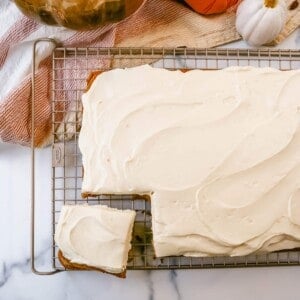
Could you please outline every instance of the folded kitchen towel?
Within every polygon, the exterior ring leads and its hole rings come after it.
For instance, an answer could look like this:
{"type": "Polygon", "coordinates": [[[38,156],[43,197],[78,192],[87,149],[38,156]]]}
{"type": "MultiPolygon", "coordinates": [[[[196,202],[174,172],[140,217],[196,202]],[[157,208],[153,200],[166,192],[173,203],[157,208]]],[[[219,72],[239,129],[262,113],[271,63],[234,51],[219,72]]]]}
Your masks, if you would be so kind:
{"type": "MultiPolygon", "coordinates": [[[[195,47],[213,47],[233,41],[240,38],[235,29],[235,17],[234,8],[221,15],[205,17],[197,14],[178,1],[170,0],[148,0],[137,12],[127,19],[116,24],[110,24],[91,31],[77,32],[59,27],[46,26],[35,22],[22,15],[15,5],[10,0],[1,0],[0,6],[0,141],[16,143],[29,146],[31,138],[31,83],[32,49],[33,43],[36,39],[44,37],[54,38],[64,46],[76,47],[93,46],[109,47],[114,46],[132,46],[141,47],[145,46],[172,47],[182,46],[195,47]]],[[[49,43],[39,43],[36,54],[36,65],[38,66],[36,74],[35,131],[35,146],[43,146],[49,144],[51,137],[51,97],[50,93],[51,77],[51,60],[50,55],[54,46],[49,43]]],[[[300,12],[297,8],[289,11],[288,21],[286,26],[276,42],[281,41],[300,25],[300,12]]],[[[68,112],[61,116],[60,121],[66,121],[70,116],[68,112]]],[[[287,0],[289,6],[293,1],[287,0]]],[[[71,110],[71,105],[65,107],[71,110]]]]}
{"type": "MultiPolygon", "coordinates": [[[[0,5],[0,82],[2,83],[0,89],[0,141],[9,142],[25,145],[29,145],[31,137],[31,81],[32,51],[33,43],[36,39],[44,37],[54,38],[67,46],[83,46],[83,45],[108,47],[114,45],[114,40],[115,30],[113,25],[108,25],[92,31],[84,32],[77,32],[59,27],[46,26],[35,22],[22,15],[15,5],[7,0],[3,0],[0,5]]],[[[51,73],[51,60],[50,55],[53,49],[54,45],[47,43],[39,43],[36,55],[36,64],[38,67],[36,74],[36,101],[35,136],[36,146],[42,146],[49,143],[51,128],[51,97],[50,93],[51,73]]]]}

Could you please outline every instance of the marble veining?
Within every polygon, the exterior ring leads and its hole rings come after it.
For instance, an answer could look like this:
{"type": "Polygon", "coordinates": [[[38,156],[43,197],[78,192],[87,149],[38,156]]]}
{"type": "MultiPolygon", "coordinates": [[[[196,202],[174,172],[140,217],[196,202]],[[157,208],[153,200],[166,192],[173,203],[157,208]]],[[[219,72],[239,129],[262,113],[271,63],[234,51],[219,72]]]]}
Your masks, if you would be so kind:
{"type": "Polygon", "coordinates": [[[146,271],[147,275],[148,289],[149,294],[148,296],[148,300],[154,300],[155,298],[155,293],[154,286],[151,276],[151,271],[146,271]]]}
{"type": "Polygon", "coordinates": [[[15,270],[13,269],[18,269],[25,273],[26,272],[28,272],[28,263],[30,262],[30,258],[27,258],[27,259],[21,262],[16,262],[12,264],[7,264],[4,262],[3,261],[1,265],[0,282],[0,288],[5,285],[10,278],[12,273],[15,270]]]}
{"type": "Polygon", "coordinates": [[[182,299],[178,284],[177,279],[178,275],[176,270],[171,270],[169,273],[169,278],[172,285],[176,294],[176,300],[180,300],[182,299]]]}

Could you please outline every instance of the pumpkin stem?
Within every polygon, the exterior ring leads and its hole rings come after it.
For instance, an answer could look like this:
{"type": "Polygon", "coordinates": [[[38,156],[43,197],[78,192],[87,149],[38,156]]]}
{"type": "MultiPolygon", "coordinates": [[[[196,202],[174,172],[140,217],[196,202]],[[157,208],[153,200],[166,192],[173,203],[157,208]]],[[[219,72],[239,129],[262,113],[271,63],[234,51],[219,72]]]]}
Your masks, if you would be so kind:
{"type": "Polygon", "coordinates": [[[264,5],[269,8],[275,8],[277,4],[278,0],[264,0],[264,5]]]}

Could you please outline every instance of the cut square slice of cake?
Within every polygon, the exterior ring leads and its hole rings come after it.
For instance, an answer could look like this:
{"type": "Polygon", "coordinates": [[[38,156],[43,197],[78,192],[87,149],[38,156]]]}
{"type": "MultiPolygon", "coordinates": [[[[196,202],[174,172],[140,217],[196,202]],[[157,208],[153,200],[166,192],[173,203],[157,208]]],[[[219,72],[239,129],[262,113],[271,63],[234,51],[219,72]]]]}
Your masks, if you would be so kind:
{"type": "Polygon", "coordinates": [[[136,213],[131,210],[121,210],[101,205],[65,205],[62,208],[55,236],[55,240],[59,248],[59,260],[66,269],[81,270],[97,270],[105,273],[109,273],[124,278],[126,277],[126,266],[128,258],[128,253],[131,248],[131,240],[134,221],[136,213]]]}

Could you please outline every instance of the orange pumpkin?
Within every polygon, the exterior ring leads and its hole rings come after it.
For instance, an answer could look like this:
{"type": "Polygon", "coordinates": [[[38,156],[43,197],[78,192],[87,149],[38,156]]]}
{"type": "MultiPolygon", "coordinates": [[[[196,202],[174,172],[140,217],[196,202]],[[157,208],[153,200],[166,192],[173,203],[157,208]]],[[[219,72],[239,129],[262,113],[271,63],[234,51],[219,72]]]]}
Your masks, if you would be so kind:
{"type": "Polygon", "coordinates": [[[238,2],[238,0],[185,0],[186,3],[190,6],[197,12],[201,14],[213,14],[225,12],[228,8],[232,6],[238,2]]]}

